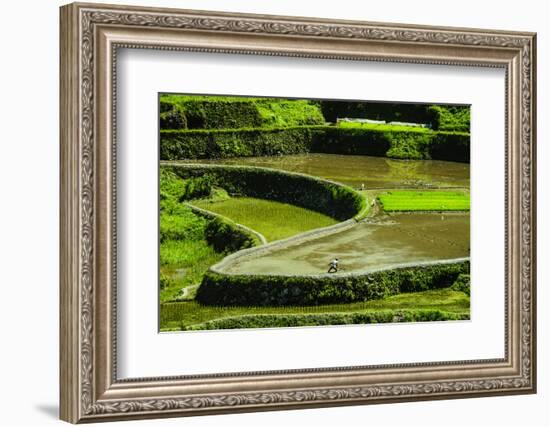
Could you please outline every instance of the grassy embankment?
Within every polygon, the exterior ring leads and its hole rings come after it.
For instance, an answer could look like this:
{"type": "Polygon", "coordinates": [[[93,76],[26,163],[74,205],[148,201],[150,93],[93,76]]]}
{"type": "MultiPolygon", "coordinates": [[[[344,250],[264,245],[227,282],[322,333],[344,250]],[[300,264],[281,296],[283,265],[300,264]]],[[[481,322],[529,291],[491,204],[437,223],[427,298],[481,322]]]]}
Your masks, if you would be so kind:
{"type": "Polygon", "coordinates": [[[310,125],[321,125],[325,123],[318,101],[226,96],[203,96],[163,94],[160,98],[160,113],[161,129],[228,129],[251,128],[275,128],[310,125]]]}
{"type": "Polygon", "coordinates": [[[468,192],[463,191],[391,191],[379,195],[378,199],[383,209],[388,212],[395,211],[407,212],[418,211],[470,211],[470,197],[468,192]]]}
{"type": "MultiPolygon", "coordinates": [[[[341,122],[337,125],[326,124],[327,118],[323,116],[326,101],[225,97],[162,95],[160,99],[161,121],[161,156],[162,160],[202,159],[281,155],[314,152],[322,153],[372,155],[400,159],[436,159],[469,162],[469,109],[464,107],[419,106],[411,117],[429,125],[430,129],[421,127],[341,122]]],[[[343,114],[349,113],[349,117],[363,117],[373,111],[354,111],[354,106],[362,103],[344,102],[343,114]]],[[[402,118],[406,121],[411,112],[404,111],[402,118]]]]}
{"type": "Polygon", "coordinates": [[[236,227],[232,222],[217,218],[209,218],[198,215],[188,206],[184,202],[190,199],[207,196],[212,193],[212,188],[208,177],[183,180],[171,172],[161,168],[160,177],[160,302],[181,298],[183,288],[200,284],[203,276],[210,266],[216,263],[229,253],[259,244],[258,238],[254,235],[236,227]]]}
{"type": "Polygon", "coordinates": [[[191,164],[173,164],[162,166],[172,171],[181,178],[185,180],[190,178],[194,181],[207,179],[214,186],[222,188],[235,197],[247,197],[284,203],[321,213],[337,220],[342,221],[358,216],[363,215],[369,210],[364,196],[347,186],[319,179],[309,175],[291,173],[280,170],[255,167],[191,164]]]}
{"type": "Polygon", "coordinates": [[[194,301],[164,304],[161,313],[161,330],[168,330],[200,329],[207,327],[204,323],[209,321],[253,315],[277,315],[289,317],[307,315],[320,315],[334,313],[369,313],[375,315],[389,311],[395,314],[400,311],[419,312],[433,311],[465,318],[469,315],[469,298],[465,293],[448,288],[414,293],[405,293],[379,300],[357,303],[322,305],[315,306],[269,307],[204,306],[194,301]]]}
{"type": "MultiPolygon", "coordinates": [[[[372,154],[369,150],[369,146],[378,146],[383,156],[394,159],[411,160],[433,159],[469,162],[469,131],[463,131],[464,127],[469,125],[469,111],[467,116],[468,120],[467,124],[463,123],[446,109],[437,107],[442,117],[450,116],[455,118],[457,129],[453,129],[450,124],[445,128],[430,128],[419,126],[411,126],[395,124],[386,124],[351,122],[340,122],[334,127],[328,128],[324,139],[328,139],[329,147],[323,140],[313,146],[319,146],[316,150],[334,152],[334,147],[340,147],[343,152],[372,155],[380,155],[375,150],[372,154]],[[334,144],[341,138],[342,144],[334,144]]],[[[452,122],[451,118],[443,123],[452,122]]],[[[437,124],[441,120],[438,115],[437,124]]]]}
{"type": "Polygon", "coordinates": [[[184,182],[161,170],[160,183],[160,300],[164,301],[176,298],[180,292],[182,288],[199,283],[204,273],[210,266],[223,258],[223,254],[217,252],[208,243],[205,238],[206,220],[194,214],[191,209],[179,202],[179,198],[184,191],[184,182]]]}

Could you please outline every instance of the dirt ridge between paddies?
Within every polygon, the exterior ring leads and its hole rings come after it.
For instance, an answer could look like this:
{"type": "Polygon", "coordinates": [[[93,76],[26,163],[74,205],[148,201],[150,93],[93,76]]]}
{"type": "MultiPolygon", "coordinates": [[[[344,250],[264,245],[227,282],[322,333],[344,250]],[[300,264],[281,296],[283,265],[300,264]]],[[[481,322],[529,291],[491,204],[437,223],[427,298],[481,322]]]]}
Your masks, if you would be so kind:
{"type": "MultiPolygon", "coordinates": [[[[274,249],[269,243],[266,245],[245,249],[229,255],[210,267],[208,270],[220,274],[235,276],[257,276],[274,277],[278,276],[285,277],[321,278],[336,279],[350,277],[354,277],[368,274],[413,267],[425,267],[461,263],[470,261],[470,257],[462,257],[447,259],[423,261],[416,261],[405,263],[396,263],[384,267],[367,269],[358,269],[353,271],[345,272],[310,274],[295,274],[289,273],[265,274],[227,271],[224,269],[236,261],[248,258],[251,254],[257,250],[256,254],[263,255],[264,251],[269,252],[274,249]]],[[[274,250],[285,249],[285,245],[274,250]]]]}

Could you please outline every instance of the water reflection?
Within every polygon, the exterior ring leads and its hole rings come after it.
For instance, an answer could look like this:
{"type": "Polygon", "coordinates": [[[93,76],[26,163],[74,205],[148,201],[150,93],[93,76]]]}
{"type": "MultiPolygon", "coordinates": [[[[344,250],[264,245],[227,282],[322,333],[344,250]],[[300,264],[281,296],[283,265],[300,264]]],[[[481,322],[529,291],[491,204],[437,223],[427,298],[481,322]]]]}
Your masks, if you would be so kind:
{"type": "Polygon", "coordinates": [[[367,189],[396,188],[457,187],[469,187],[470,181],[470,165],[463,163],[429,160],[396,160],[380,157],[310,153],[306,154],[282,156],[278,157],[260,157],[207,160],[199,160],[200,163],[235,164],[275,168],[284,170],[304,173],[329,179],[359,188],[364,184],[367,189]]]}

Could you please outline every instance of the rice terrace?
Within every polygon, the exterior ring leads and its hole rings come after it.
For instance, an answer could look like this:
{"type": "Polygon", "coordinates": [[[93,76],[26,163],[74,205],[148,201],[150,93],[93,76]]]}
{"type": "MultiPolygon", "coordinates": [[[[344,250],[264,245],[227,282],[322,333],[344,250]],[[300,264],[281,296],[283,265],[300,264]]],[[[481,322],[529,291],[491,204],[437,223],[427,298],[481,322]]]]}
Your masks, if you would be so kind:
{"type": "Polygon", "coordinates": [[[159,195],[160,223],[160,331],[173,331],[463,320],[470,319],[470,106],[382,102],[159,94],[160,151],[159,195]]]}

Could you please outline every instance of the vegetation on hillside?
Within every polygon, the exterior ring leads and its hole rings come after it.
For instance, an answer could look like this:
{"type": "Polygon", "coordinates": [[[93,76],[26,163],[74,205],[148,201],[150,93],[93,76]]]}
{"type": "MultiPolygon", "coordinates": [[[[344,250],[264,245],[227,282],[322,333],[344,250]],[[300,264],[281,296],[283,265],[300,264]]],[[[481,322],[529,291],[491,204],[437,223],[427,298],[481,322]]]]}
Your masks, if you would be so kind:
{"type": "MultiPolygon", "coordinates": [[[[252,128],[274,128],[319,125],[329,122],[336,123],[338,119],[349,118],[380,120],[387,122],[405,122],[423,124],[435,130],[470,132],[470,107],[463,105],[451,105],[348,101],[313,100],[251,97],[196,95],[160,94],[160,129],[229,129],[252,128]]],[[[354,124],[340,121],[341,125],[354,124]]]]}
{"type": "Polygon", "coordinates": [[[324,119],[317,101],[284,99],[220,96],[200,96],[161,94],[160,99],[160,121],[161,129],[229,129],[275,127],[289,127],[294,126],[324,124],[324,119]]]}
{"type": "Polygon", "coordinates": [[[280,202],[290,204],[320,213],[340,221],[346,220],[366,212],[367,208],[365,197],[353,189],[343,185],[327,181],[310,176],[273,169],[255,167],[191,164],[184,164],[171,166],[167,165],[162,167],[183,179],[189,179],[209,175],[215,185],[224,189],[233,196],[243,196],[280,202]]]}
{"type": "Polygon", "coordinates": [[[166,160],[218,158],[253,156],[269,156],[316,152],[346,154],[362,154],[402,159],[437,159],[469,162],[469,143],[470,109],[466,106],[450,106],[419,104],[404,104],[264,98],[177,95],[165,94],[160,97],[161,159],[166,160]],[[351,122],[335,122],[342,117],[396,120],[423,124],[428,127],[351,122]]]}
{"type": "Polygon", "coordinates": [[[160,137],[161,142],[160,153],[161,160],[202,159],[211,159],[237,157],[270,156],[304,153],[310,152],[315,131],[320,127],[316,126],[307,127],[295,127],[274,128],[270,127],[258,128],[177,130],[161,130],[160,137]]]}
{"type": "Polygon", "coordinates": [[[450,288],[451,289],[455,291],[459,291],[465,293],[469,298],[470,294],[470,274],[460,274],[450,288]]]}
{"type": "Polygon", "coordinates": [[[238,227],[236,223],[245,225],[273,240],[289,237],[304,231],[335,224],[339,220],[351,218],[366,209],[366,202],[363,196],[351,189],[305,176],[258,168],[213,167],[207,168],[196,166],[160,167],[160,239],[161,301],[173,300],[180,297],[183,288],[201,283],[203,276],[210,266],[218,262],[227,254],[261,244],[257,236],[238,227]],[[187,202],[224,216],[207,215],[193,210],[187,202]],[[241,195],[254,197],[231,197],[241,195]]]}
{"type": "Polygon", "coordinates": [[[358,302],[384,298],[406,292],[418,292],[433,289],[451,287],[460,273],[469,273],[469,261],[446,264],[437,264],[421,266],[397,268],[348,276],[279,276],[244,274],[228,274],[220,272],[208,271],[205,275],[196,295],[197,300],[203,304],[222,306],[262,306],[315,305],[358,302]]]}
{"type": "MultiPolygon", "coordinates": [[[[205,218],[194,213],[191,208],[181,202],[188,197],[189,188],[193,188],[198,180],[183,180],[170,171],[161,168],[160,175],[160,300],[165,302],[179,297],[183,288],[194,285],[198,285],[207,269],[219,261],[228,253],[257,244],[255,239],[233,225],[222,220],[205,218]]],[[[198,194],[204,195],[204,190],[198,194]]]]}
{"type": "MultiPolygon", "coordinates": [[[[463,319],[469,318],[469,299],[462,291],[455,291],[447,288],[413,293],[405,293],[378,300],[357,303],[303,306],[268,307],[262,306],[204,306],[194,301],[189,301],[164,304],[161,311],[161,330],[179,330],[219,328],[277,326],[297,326],[327,324],[342,324],[341,319],[332,319],[332,323],[328,323],[329,318],[323,316],[344,313],[352,315],[356,313],[372,315],[372,323],[391,322],[395,320],[411,321],[412,313],[417,313],[418,317],[423,313],[436,311],[447,314],[447,319],[451,319],[453,315],[463,319]],[[253,319],[259,315],[274,315],[286,317],[269,318],[260,320],[253,319]],[[303,319],[303,315],[312,315],[317,317],[303,319]],[[411,313],[411,316],[402,316],[404,312],[411,313]],[[222,319],[228,319],[223,323],[218,323],[222,319]],[[216,322],[206,325],[205,322],[216,322]],[[323,323],[319,323],[320,318],[323,323]]],[[[444,317],[436,320],[445,320],[444,317]]]]}
{"type": "Polygon", "coordinates": [[[431,116],[432,123],[434,128],[442,131],[463,132],[470,132],[470,107],[433,105],[428,107],[428,111],[431,116]]]}
{"type": "Polygon", "coordinates": [[[309,126],[277,128],[210,129],[206,130],[162,130],[160,134],[161,141],[160,160],[209,159],[219,159],[237,157],[252,157],[285,155],[306,153],[349,154],[367,155],[400,159],[436,159],[469,162],[470,154],[470,133],[460,132],[434,131],[428,129],[405,126],[375,125],[349,124],[344,126],[309,126]]]}

